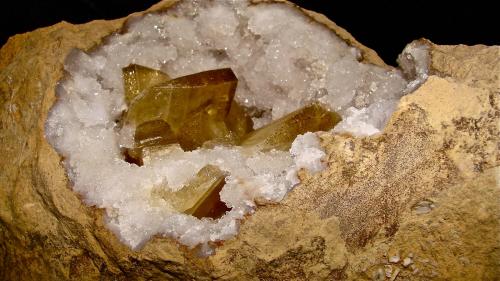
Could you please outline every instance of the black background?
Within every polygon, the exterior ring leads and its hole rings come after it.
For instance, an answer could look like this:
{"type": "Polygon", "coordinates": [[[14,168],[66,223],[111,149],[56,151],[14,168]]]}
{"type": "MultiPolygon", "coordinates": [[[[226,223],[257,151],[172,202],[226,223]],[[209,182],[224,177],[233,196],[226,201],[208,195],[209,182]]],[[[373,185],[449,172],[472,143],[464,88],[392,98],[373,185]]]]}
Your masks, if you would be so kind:
{"type": "MultiPolygon", "coordinates": [[[[438,44],[464,44],[471,45],[475,44],[500,45],[500,16],[492,1],[484,3],[477,1],[467,1],[463,3],[459,0],[449,3],[445,3],[438,1],[368,1],[308,0],[291,0],[302,7],[322,13],[347,30],[360,42],[378,52],[381,57],[389,64],[395,64],[395,59],[407,43],[419,38],[425,37],[438,44]]],[[[0,45],[4,44],[9,36],[19,33],[30,31],[40,27],[51,25],[63,20],[73,23],[83,23],[96,19],[111,19],[123,17],[133,12],[143,10],[154,4],[157,0],[40,0],[29,0],[27,1],[7,1],[8,4],[2,3],[1,30],[0,45]]]]}

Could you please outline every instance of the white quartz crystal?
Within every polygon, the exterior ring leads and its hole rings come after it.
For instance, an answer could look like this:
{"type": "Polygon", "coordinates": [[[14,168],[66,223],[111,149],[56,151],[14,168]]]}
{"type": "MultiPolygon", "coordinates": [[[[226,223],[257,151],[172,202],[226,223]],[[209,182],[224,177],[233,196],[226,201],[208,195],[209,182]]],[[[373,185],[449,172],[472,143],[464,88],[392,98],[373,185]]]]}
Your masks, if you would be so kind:
{"type": "Polygon", "coordinates": [[[300,181],[297,176],[297,172],[301,169],[305,169],[312,173],[316,173],[322,171],[326,166],[324,162],[322,161],[325,155],[326,155],[323,149],[320,145],[320,141],[318,137],[313,132],[309,132],[302,135],[297,136],[293,143],[289,152],[292,156],[294,164],[288,170],[286,178],[293,186],[301,182],[300,181]]]}
{"type": "Polygon", "coordinates": [[[239,220],[254,210],[257,202],[279,202],[298,181],[296,174],[298,169],[306,169],[315,174],[326,167],[322,159],[325,155],[315,134],[308,133],[297,138],[290,151],[277,151],[252,153],[240,147],[218,147],[187,152],[177,149],[148,156],[144,166],[138,166],[125,162],[119,147],[130,145],[133,132],[131,128],[118,129],[117,121],[126,108],[121,70],[132,62],[164,71],[173,78],[210,69],[231,67],[239,79],[235,98],[243,105],[263,110],[262,117],[253,119],[259,127],[313,101],[319,101],[332,110],[338,111],[344,119],[335,130],[360,135],[369,135],[381,131],[408,83],[397,69],[390,70],[358,62],[359,51],[345,43],[323,25],[315,23],[299,11],[285,4],[252,5],[242,0],[214,1],[185,1],[163,13],[148,14],[130,21],[125,33],[110,36],[103,45],[88,53],[76,50],[69,56],[65,64],[67,74],[57,89],[58,101],[51,111],[46,126],[47,138],[62,156],[74,189],[83,196],[86,203],[106,210],[108,226],[130,247],[137,249],[154,235],[161,234],[175,238],[181,243],[190,247],[201,244],[206,253],[212,252],[207,243],[231,238],[237,233],[239,220]],[[216,165],[229,174],[220,197],[232,210],[219,219],[200,219],[177,212],[153,191],[160,189],[178,190],[206,164],[216,165]]]}
{"type": "Polygon", "coordinates": [[[292,144],[290,152],[294,160],[295,164],[299,169],[303,168],[307,169],[312,172],[320,172],[325,168],[325,164],[320,161],[325,155],[325,153],[321,147],[320,142],[318,138],[314,133],[309,132],[305,134],[297,136],[297,137],[292,144]]]}

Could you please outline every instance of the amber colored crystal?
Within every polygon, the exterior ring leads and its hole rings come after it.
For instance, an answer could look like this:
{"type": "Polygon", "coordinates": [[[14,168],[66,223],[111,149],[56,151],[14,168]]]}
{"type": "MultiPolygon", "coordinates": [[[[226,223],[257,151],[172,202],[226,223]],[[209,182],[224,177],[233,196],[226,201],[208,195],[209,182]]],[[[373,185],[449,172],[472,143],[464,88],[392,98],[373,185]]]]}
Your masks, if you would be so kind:
{"type": "Polygon", "coordinates": [[[146,89],[154,85],[170,80],[170,77],[166,74],[160,71],[140,65],[132,64],[122,69],[123,81],[124,81],[125,99],[127,104],[130,105],[133,100],[138,96],[146,89]]]}
{"type": "Polygon", "coordinates": [[[156,120],[148,122],[139,125],[136,129],[134,139],[137,147],[153,146],[158,145],[165,145],[175,143],[177,142],[176,136],[174,134],[167,123],[161,120],[156,120]]]}
{"type": "Polygon", "coordinates": [[[237,139],[241,140],[244,136],[253,131],[253,122],[249,114],[245,111],[244,107],[240,106],[237,102],[233,100],[228,114],[225,119],[225,122],[228,128],[234,135],[237,139]]]}
{"type": "Polygon", "coordinates": [[[168,124],[163,121],[159,120],[155,120],[141,124],[136,129],[134,138],[135,144],[133,148],[128,148],[124,150],[125,157],[127,162],[136,164],[142,167],[143,163],[143,152],[144,148],[156,146],[164,146],[172,144],[177,143],[177,139],[170,128],[168,124]]]}
{"type": "Polygon", "coordinates": [[[216,144],[230,144],[234,145],[237,144],[234,134],[228,128],[224,120],[219,118],[211,105],[198,111],[191,116],[187,118],[182,127],[177,134],[177,140],[183,150],[193,150],[202,146],[205,142],[210,141],[216,144]]]}
{"type": "Polygon", "coordinates": [[[225,183],[225,174],[218,167],[211,165],[207,165],[200,170],[195,177],[185,186],[181,190],[174,192],[169,191],[163,193],[163,197],[172,204],[175,209],[179,211],[199,218],[206,217],[217,218],[224,214],[228,209],[226,205],[220,200],[220,192],[225,183]]]}
{"type": "Polygon", "coordinates": [[[214,115],[223,120],[229,112],[230,106],[233,99],[237,81],[236,77],[230,68],[224,69],[212,70],[181,77],[157,84],[145,90],[130,104],[129,109],[125,118],[127,122],[137,125],[156,120],[162,120],[169,124],[173,132],[177,133],[181,128],[187,119],[196,112],[210,105],[214,115]]]}
{"type": "Polygon", "coordinates": [[[240,145],[264,151],[273,149],[282,150],[289,150],[293,141],[299,134],[303,134],[307,132],[324,131],[332,129],[337,123],[341,121],[341,117],[337,113],[328,111],[318,104],[312,104],[291,113],[259,129],[248,134],[240,145]]]}
{"type": "Polygon", "coordinates": [[[122,152],[124,156],[124,160],[129,163],[135,164],[139,166],[145,165],[144,164],[143,157],[143,148],[124,148],[122,151],[122,152]]]}

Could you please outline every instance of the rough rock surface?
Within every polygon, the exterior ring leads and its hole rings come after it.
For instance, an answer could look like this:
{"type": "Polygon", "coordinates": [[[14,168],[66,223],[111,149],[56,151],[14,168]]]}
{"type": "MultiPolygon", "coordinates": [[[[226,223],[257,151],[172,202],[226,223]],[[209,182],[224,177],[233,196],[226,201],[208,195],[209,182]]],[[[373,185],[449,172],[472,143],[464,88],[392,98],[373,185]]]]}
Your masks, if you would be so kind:
{"type": "MultiPolygon", "coordinates": [[[[438,46],[426,41],[430,51],[430,77],[418,90],[403,98],[383,133],[372,137],[358,138],[347,135],[322,134],[322,141],[327,150],[329,169],[313,177],[302,172],[303,184],[296,188],[281,204],[263,206],[245,220],[237,237],[220,245],[215,255],[208,258],[200,258],[166,238],[156,237],[137,253],[123,245],[105,228],[101,211],[86,206],[71,189],[58,155],[44,138],[44,126],[48,111],[55,100],[55,86],[63,74],[62,63],[72,48],[90,49],[124,24],[122,20],[96,21],[82,25],[63,23],[12,37],[0,51],[0,268],[1,280],[330,280],[344,279],[415,280],[500,280],[500,120],[500,48],[483,46],[438,46]]],[[[311,13],[313,17],[327,25],[352,44],[362,48],[365,61],[383,65],[376,53],[360,45],[349,34],[321,16],[311,13]]],[[[172,1],[164,1],[150,9],[159,10],[169,7],[172,1]]]]}

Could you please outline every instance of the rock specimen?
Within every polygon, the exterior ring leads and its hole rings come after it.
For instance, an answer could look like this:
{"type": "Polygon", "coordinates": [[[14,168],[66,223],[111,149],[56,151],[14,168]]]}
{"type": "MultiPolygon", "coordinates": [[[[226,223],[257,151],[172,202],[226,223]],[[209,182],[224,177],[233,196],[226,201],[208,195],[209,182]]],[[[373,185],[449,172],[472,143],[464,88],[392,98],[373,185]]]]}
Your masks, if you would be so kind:
{"type": "MultiPolygon", "coordinates": [[[[210,245],[223,241],[237,234],[240,221],[260,204],[279,202],[299,182],[298,173],[301,169],[315,174],[326,167],[323,158],[325,154],[316,135],[297,136],[311,131],[328,130],[338,123],[339,132],[350,132],[367,135],[379,132],[385,125],[398,100],[408,88],[408,83],[400,69],[361,62],[361,51],[345,42],[325,26],[311,21],[309,17],[294,7],[284,3],[255,5],[247,1],[182,1],[162,13],[150,13],[126,24],[126,30],[110,35],[103,44],[96,46],[90,51],[74,50],[64,63],[66,73],[56,90],[59,100],[53,105],[46,122],[46,138],[62,157],[75,191],[82,195],[87,204],[105,209],[107,225],[129,246],[137,250],[154,235],[166,235],[191,248],[201,245],[201,253],[211,254],[210,245]],[[230,210],[217,220],[198,220],[180,213],[166,200],[153,196],[153,190],[179,192],[206,165],[216,166],[226,173],[225,184],[220,193],[221,200],[230,210]],[[181,149],[171,146],[164,150],[157,147],[173,142],[172,133],[181,149]]],[[[419,73],[412,81],[415,88],[426,73],[419,73]]],[[[419,45],[410,52],[418,53],[419,45]]]]}
{"type": "MultiPolygon", "coordinates": [[[[336,280],[404,279],[417,280],[440,279],[495,280],[499,277],[500,243],[498,233],[500,211],[498,178],[500,161],[498,152],[500,108],[498,81],[500,68],[498,47],[476,46],[438,46],[424,40],[413,43],[402,53],[401,64],[407,76],[420,80],[398,103],[385,128],[373,123],[359,126],[365,117],[355,117],[375,109],[360,109],[372,96],[356,98],[350,111],[357,114],[346,115],[348,108],[341,109],[345,121],[362,128],[383,129],[380,134],[364,137],[328,132],[320,134],[327,170],[315,175],[299,169],[298,174],[301,181],[280,203],[261,206],[243,220],[237,235],[222,242],[208,258],[197,257],[198,249],[190,250],[168,237],[154,236],[136,252],[120,241],[117,235],[109,229],[109,214],[85,204],[95,202],[83,193],[85,189],[71,190],[79,184],[68,179],[79,171],[66,170],[59,155],[45,139],[45,123],[56,98],[57,83],[64,78],[63,65],[68,56],[80,58],[78,66],[66,65],[67,70],[85,67],[85,57],[70,50],[74,48],[89,50],[123,25],[124,20],[98,21],[76,26],[63,23],[11,38],[0,51],[0,118],[2,127],[0,152],[4,156],[0,162],[0,280],[162,280],[210,279],[227,280],[336,280]]],[[[361,46],[351,36],[321,16],[307,12],[353,46],[361,46]]],[[[384,66],[373,51],[360,47],[363,62],[384,66]]],[[[80,115],[91,127],[100,123],[95,110],[93,115],[80,115]]],[[[271,113],[276,120],[286,114],[278,105],[271,113]]],[[[197,72],[179,67],[174,77],[197,72]]],[[[150,10],[165,10],[172,2],[162,2],[150,10]]],[[[201,20],[216,14],[216,10],[202,15],[201,20]]],[[[263,115],[256,123],[274,118],[263,115]]],[[[278,153],[268,160],[286,156],[278,153]]],[[[205,35],[212,32],[206,25],[205,35]]]]}

